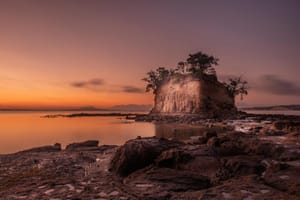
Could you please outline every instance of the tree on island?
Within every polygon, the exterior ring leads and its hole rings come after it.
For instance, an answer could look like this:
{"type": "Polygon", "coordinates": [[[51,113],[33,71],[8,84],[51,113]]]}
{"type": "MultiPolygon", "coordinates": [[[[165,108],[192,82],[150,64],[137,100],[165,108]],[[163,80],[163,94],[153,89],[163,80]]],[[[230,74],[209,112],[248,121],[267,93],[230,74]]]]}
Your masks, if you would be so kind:
{"type": "Polygon", "coordinates": [[[197,74],[198,73],[206,75],[215,75],[216,77],[216,72],[213,66],[217,66],[218,64],[219,59],[213,56],[211,56],[200,51],[198,52],[193,54],[189,54],[189,57],[184,61],[179,62],[177,67],[175,70],[176,72],[183,73],[189,72],[193,74],[197,74]]]}
{"type": "Polygon", "coordinates": [[[229,79],[227,83],[225,82],[223,82],[223,84],[227,89],[228,92],[231,97],[235,98],[235,96],[240,95],[241,99],[242,100],[243,100],[243,96],[248,94],[247,87],[247,81],[242,80],[242,78],[240,75],[239,77],[231,78],[229,79]]]}
{"type": "Polygon", "coordinates": [[[175,69],[171,69],[169,70],[163,67],[159,67],[154,71],[152,70],[147,73],[147,77],[141,79],[147,83],[146,88],[146,92],[150,92],[152,90],[154,94],[155,94],[157,90],[163,81],[164,80],[168,77],[177,73],[178,74],[182,74],[186,73],[197,74],[201,76],[204,75],[212,75],[216,77],[216,72],[213,66],[219,65],[218,64],[219,59],[213,56],[211,56],[200,51],[198,52],[193,54],[189,54],[189,56],[186,60],[186,61],[179,62],[177,67],[175,69]]]}
{"type": "Polygon", "coordinates": [[[173,70],[169,70],[163,67],[159,67],[154,71],[152,70],[147,73],[147,77],[143,78],[142,80],[146,82],[147,82],[146,88],[146,92],[150,92],[152,90],[155,95],[158,88],[164,80],[172,74],[173,74],[173,70]]]}
{"type": "MultiPolygon", "coordinates": [[[[193,54],[189,54],[189,57],[184,61],[179,62],[176,68],[169,70],[163,67],[159,67],[154,71],[152,70],[147,73],[147,77],[141,79],[147,83],[146,88],[146,92],[150,92],[152,90],[155,95],[157,90],[163,82],[167,78],[176,74],[190,74],[201,77],[206,76],[214,77],[217,82],[217,78],[216,73],[214,66],[217,66],[219,59],[213,56],[211,56],[200,51],[193,54]]],[[[234,99],[239,94],[243,100],[243,96],[248,94],[247,87],[247,81],[243,81],[242,77],[232,78],[227,81],[222,83],[226,88],[230,96],[234,99]]]]}

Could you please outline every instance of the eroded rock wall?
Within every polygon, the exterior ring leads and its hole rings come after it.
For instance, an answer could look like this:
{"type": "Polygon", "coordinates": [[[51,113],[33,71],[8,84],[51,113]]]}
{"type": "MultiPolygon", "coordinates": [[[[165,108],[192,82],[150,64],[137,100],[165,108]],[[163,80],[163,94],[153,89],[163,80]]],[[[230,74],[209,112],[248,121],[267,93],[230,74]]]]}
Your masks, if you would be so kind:
{"type": "Polygon", "coordinates": [[[201,77],[203,78],[196,77],[190,74],[182,75],[184,74],[176,74],[165,81],[160,87],[157,91],[155,98],[155,104],[153,109],[150,113],[155,114],[211,114],[222,111],[227,110],[235,110],[234,101],[228,94],[225,87],[220,83],[216,80],[208,77],[201,77]]]}

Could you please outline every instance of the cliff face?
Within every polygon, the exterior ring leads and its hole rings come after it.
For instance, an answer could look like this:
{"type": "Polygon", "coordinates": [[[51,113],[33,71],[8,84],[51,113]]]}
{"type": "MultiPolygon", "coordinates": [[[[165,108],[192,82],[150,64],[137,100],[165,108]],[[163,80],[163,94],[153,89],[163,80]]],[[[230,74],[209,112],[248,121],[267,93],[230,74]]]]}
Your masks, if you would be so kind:
{"type": "Polygon", "coordinates": [[[151,114],[168,114],[172,115],[177,114],[199,114],[211,116],[217,115],[226,112],[230,111],[231,112],[236,110],[234,103],[234,99],[230,97],[225,87],[219,82],[215,79],[207,76],[199,78],[190,74],[176,74],[165,81],[158,89],[155,96],[155,103],[154,107],[151,112],[151,114]]]}

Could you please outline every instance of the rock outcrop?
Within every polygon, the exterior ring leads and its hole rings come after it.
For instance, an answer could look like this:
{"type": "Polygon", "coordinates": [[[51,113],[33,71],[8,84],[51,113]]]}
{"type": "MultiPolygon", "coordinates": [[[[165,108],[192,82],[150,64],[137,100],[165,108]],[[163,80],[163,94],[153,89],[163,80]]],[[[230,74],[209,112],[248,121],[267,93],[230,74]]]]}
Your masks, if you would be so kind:
{"type": "Polygon", "coordinates": [[[139,138],[141,139],[131,140],[127,141],[123,146],[118,149],[112,160],[110,170],[122,176],[127,175],[136,170],[147,166],[153,163],[157,156],[161,154],[164,151],[171,148],[178,147],[180,143],[170,141],[166,139],[160,138],[162,139],[154,138],[139,138]]]}
{"type": "Polygon", "coordinates": [[[234,98],[230,96],[227,90],[223,84],[217,81],[216,77],[206,75],[198,76],[191,74],[176,74],[171,76],[161,84],[161,85],[157,90],[155,97],[155,103],[154,107],[151,112],[151,114],[166,115],[170,115],[195,114],[200,115],[204,117],[216,117],[230,113],[236,112],[236,108],[234,104],[234,98]]]}

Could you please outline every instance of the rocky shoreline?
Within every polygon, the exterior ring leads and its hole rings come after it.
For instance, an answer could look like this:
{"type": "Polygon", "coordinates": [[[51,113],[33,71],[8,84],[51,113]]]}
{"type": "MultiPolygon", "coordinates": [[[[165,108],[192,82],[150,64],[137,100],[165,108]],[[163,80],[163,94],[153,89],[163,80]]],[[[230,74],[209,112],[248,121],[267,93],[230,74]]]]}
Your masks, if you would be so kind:
{"type": "MultiPolygon", "coordinates": [[[[70,144],[63,150],[59,144],[35,148],[7,155],[0,155],[0,199],[57,199],[124,199],[217,199],[300,199],[300,118],[294,116],[248,115],[237,119],[219,120],[211,120],[180,118],[184,123],[207,126],[217,126],[221,124],[234,127],[234,129],[221,131],[208,129],[200,135],[191,137],[187,140],[178,141],[173,138],[168,139],[159,137],[139,138],[126,142],[123,146],[99,145],[97,140],[70,144]]],[[[140,116],[140,121],[177,122],[174,118],[164,117],[160,119],[147,116],[140,116]]]]}

